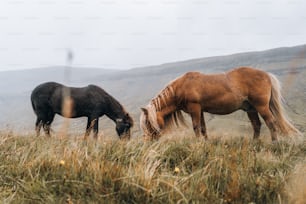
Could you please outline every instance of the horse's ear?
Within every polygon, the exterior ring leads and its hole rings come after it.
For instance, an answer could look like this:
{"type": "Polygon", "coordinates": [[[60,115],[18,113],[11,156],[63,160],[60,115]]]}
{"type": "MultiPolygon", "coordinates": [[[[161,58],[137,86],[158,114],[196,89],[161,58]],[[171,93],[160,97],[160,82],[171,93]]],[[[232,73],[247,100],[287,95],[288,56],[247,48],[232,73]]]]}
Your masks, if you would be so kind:
{"type": "Polygon", "coordinates": [[[148,110],[145,108],[141,108],[142,112],[147,116],[148,114],[148,110]]]}

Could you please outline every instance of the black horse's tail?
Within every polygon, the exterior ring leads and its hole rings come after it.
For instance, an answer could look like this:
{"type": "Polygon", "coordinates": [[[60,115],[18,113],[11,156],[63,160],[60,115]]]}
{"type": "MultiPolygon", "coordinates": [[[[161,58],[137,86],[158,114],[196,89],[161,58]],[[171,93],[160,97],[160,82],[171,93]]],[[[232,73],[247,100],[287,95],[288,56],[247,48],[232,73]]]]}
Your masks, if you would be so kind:
{"type": "Polygon", "coordinates": [[[30,100],[31,98],[31,103],[33,110],[36,115],[38,115],[38,110],[39,102],[40,102],[38,98],[38,94],[39,95],[35,89],[34,89],[31,94],[30,100]]]}
{"type": "Polygon", "coordinates": [[[33,93],[32,91],[31,97],[31,101],[32,107],[36,115],[36,110],[37,110],[36,106],[33,95],[33,93]]]}

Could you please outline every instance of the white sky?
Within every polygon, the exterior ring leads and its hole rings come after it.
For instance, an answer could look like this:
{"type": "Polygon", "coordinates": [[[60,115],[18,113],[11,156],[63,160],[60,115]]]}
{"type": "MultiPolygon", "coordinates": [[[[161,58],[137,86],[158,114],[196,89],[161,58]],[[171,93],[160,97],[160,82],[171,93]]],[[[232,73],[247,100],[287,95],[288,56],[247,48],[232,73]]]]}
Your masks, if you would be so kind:
{"type": "Polygon", "coordinates": [[[255,51],[284,46],[292,46],[306,43],[306,1],[300,0],[163,0],[0,0],[0,70],[7,70],[32,68],[65,64],[67,49],[71,49],[74,54],[73,66],[124,69],[184,60],[188,59],[250,51],[255,51]]]}

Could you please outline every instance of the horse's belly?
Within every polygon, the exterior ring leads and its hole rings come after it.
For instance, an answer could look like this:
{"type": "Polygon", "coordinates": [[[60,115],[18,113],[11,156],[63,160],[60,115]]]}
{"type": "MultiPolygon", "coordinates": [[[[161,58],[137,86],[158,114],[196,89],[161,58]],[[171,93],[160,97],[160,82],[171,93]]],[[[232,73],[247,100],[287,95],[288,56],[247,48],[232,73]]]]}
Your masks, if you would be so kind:
{"type": "Polygon", "coordinates": [[[202,109],[204,110],[202,111],[207,112],[213,114],[218,114],[223,115],[232,113],[238,110],[239,108],[215,108],[217,107],[211,108],[206,108],[208,107],[202,109]]]}
{"type": "Polygon", "coordinates": [[[239,109],[224,110],[211,109],[209,110],[204,110],[204,112],[207,112],[213,114],[224,115],[232,113],[238,110],[239,109]]]}
{"type": "Polygon", "coordinates": [[[219,114],[223,115],[225,114],[229,114],[238,110],[241,108],[241,104],[239,101],[233,100],[231,101],[213,101],[210,103],[206,103],[202,104],[202,109],[204,112],[208,112],[214,114],[219,114]]]}
{"type": "Polygon", "coordinates": [[[75,112],[73,109],[71,112],[67,112],[65,113],[62,111],[58,111],[54,112],[64,117],[69,118],[76,118],[83,117],[87,117],[90,115],[85,113],[79,112],[75,112]]]}

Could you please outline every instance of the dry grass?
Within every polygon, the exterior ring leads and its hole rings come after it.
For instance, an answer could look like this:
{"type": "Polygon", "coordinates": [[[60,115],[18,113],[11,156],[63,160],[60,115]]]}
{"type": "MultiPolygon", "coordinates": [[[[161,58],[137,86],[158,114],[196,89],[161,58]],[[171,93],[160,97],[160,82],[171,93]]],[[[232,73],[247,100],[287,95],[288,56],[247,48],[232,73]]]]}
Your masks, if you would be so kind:
{"type": "Polygon", "coordinates": [[[140,139],[134,139],[130,141],[104,140],[96,142],[92,140],[86,142],[79,138],[71,137],[66,139],[39,137],[21,137],[3,133],[0,142],[0,202],[7,203],[82,203],[86,202],[91,203],[190,203],[194,202],[209,203],[305,203],[305,167],[306,145],[304,140],[298,143],[288,140],[277,143],[254,141],[240,137],[235,137],[231,139],[212,139],[207,142],[196,139],[192,136],[178,139],[174,137],[151,142],[145,142],[140,139]]]}

